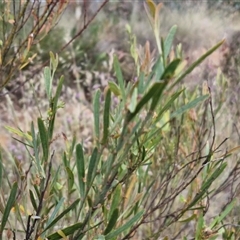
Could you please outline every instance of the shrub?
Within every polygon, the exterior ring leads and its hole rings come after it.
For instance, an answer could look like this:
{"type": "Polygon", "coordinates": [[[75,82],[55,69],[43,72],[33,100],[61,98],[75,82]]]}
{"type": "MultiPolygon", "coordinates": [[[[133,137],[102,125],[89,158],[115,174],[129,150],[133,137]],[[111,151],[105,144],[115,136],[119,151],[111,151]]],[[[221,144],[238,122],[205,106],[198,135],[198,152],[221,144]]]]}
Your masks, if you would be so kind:
{"type": "MultiPolygon", "coordinates": [[[[219,154],[219,150],[226,140],[216,145],[215,110],[213,106],[210,88],[205,84],[201,90],[192,93],[179,84],[193,69],[222,44],[222,40],[186,69],[182,58],[181,46],[177,46],[170,55],[173,40],[177,27],[173,26],[165,39],[159,39],[159,11],[162,4],[156,5],[151,1],[147,1],[146,10],[157,42],[158,52],[155,62],[152,57],[149,44],[146,43],[143,54],[139,54],[133,40],[131,50],[136,66],[136,81],[124,82],[118,59],[114,57],[114,65],[117,82],[109,82],[104,92],[97,90],[94,95],[93,105],[94,129],[92,148],[87,151],[76,137],[68,139],[65,134],[55,136],[55,123],[58,109],[65,105],[59,100],[63,84],[63,76],[59,80],[56,90],[53,86],[54,74],[58,65],[58,56],[50,52],[51,64],[44,69],[46,96],[49,102],[47,113],[40,116],[35,124],[33,121],[27,133],[7,126],[9,131],[17,135],[27,151],[28,157],[22,162],[13,158],[12,164],[8,164],[8,155],[1,153],[0,159],[1,211],[2,215],[0,238],[13,235],[13,239],[80,239],[129,239],[137,235],[138,239],[158,239],[161,235],[164,239],[193,236],[197,239],[205,239],[219,234],[225,226],[223,221],[235,205],[234,194],[224,208],[219,211],[209,223],[204,221],[213,197],[221,190],[225,183],[231,184],[233,180],[229,177],[219,186],[217,180],[227,167],[226,159],[234,149],[219,154]],[[60,148],[57,143],[59,138],[64,139],[65,145],[60,148]],[[209,118],[212,123],[209,127],[209,118]]],[[[223,236],[229,235],[226,229],[223,236]]]]}

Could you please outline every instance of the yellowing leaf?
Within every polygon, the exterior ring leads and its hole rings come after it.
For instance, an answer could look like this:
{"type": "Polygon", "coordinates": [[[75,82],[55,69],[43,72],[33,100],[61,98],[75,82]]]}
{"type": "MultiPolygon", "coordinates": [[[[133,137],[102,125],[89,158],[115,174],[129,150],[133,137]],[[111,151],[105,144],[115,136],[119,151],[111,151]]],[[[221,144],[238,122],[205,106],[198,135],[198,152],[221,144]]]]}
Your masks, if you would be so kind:
{"type": "Polygon", "coordinates": [[[126,193],[125,196],[124,206],[126,207],[126,205],[127,205],[129,201],[130,195],[132,195],[132,192],[134,188],[135,184],[137,180],[137,176],[135,175],[134,175],[131,177],[131,181],[129,185],[126,193]]]}
{"type": "Polygon", "coordinates": [[[26,139],[30,141],[32,141],[32,136],[29,134],[23,132],[17,129],[13,128],[9,126],[5,126],[5,127],[8,131],[17,135],[26,139]]]}
{"type": "Polygon", "coordinates": [[[63,231],[62,230],[58,230],[57,233],[65,240],[67,240],[67,238],[63,231]]]}
{"type": "Polygon", "coordinates": [[[155,1],[150,0],[146,0],[146,4],[147,3],[150,14],[151,15],[153,19],[155,19],[156,5],[154,2],[155,1]]]}

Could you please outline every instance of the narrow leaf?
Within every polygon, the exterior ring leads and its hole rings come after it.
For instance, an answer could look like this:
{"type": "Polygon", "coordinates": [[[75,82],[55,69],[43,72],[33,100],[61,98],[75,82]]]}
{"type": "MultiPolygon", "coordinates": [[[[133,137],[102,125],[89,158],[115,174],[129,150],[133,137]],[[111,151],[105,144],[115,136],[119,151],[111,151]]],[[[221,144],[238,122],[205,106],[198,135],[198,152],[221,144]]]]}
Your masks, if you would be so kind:
{"type": "MultiPolygon", "coordinates": [[[[78,199],[75,201],[66,209],[58,216],[53,220],[49,224],[44,230],[42,233],[46,231],[48,229],[55,225],[56,225],[56,224],[59,220],[65,216],[66,216],[66,214],[72,210],[74,210],[78,205],[80,201],[80,199],[78,199]]],[[[80,224],[81,223],[77,223],[79,227],[80,224]]],[[[65,234],[67,234],[65,233],[69,231],[66,231],[66,232],[64,231],[65,234]]],[[[74,224],[73,226],[75,226],[74,224]]],[[[71,234],[70,232],[69,234],[71,234]]]]}
{"type": "MultiPolygon", "coordinates": [[[[83,224],[79,222],[80,223],[76,223],[70,226],[60,230],[64,233],[65,236],[68,236],[74,233],[75,231],[80,230],[81,230],[81,229],[83,225],[83,224]]],[[[62,239],[62,236],[58,234],[60,233],[56,232],[48,236],[47,237],[48,240],[58,240],[62,239]]]]}
{"type": "Polygon", "coordinates": [[[82,146],[83,145],[79,144],[76,147],[76,162],[78,177],[79,189],[80,191],[80,195],[83,199],[85,195],[85,167],[84,156],[82,146]]]}
{"type": "Polygon", "coordinates": [[[47,162],[48,158],[49,150],[49,145],[47,132],[44,124],[42,119],[40,118],[38,118],[38,125],[40,137],[43,151],[43,154],[44,162],[47,162]]]}
{"type": "Polygon", "coordinates": [[[87,181],[87,185],[88,189],[90,189],[92,182],[95,176],[96,171],[98,162],[97,159],[98,161],[98,149],[96,148],[94,148],[92,155],[90,159],[89,166],[88,165],[87,181]]]}
{"type": "Polygon", "coordinates": [[[102,143],[103,145],[106,144],[107,140],[108,140],[109,130],[110,111],[111,101],[111,91],[109,90],[107,90],[105,102],[104,108],[103,119],[103,136],[102,143]]]}
{"type": "Polygon", "coordinates": [[[139,212],[131,219],[126,223],[117,229],[115,231],[111,232],[105,236],[105,239],[108,240],[112,239],[116,237],[120,234],[128,229],[135,223],[143,216],[144,211],[141,211],[139,212]]]}
{"type": "Polygon", "coordinates": [[[68,177],[68,191],[70,192],[73,186],[74,182],[74,177],[73,173],[69,167],[66,167],[66,169],[68,177]]]}
{"type": "Polygon", "coordinates": [[[62,75],[61,77],[58,84],[55,96],[54,97],[51,101],[51,107],[52,115],[49,123],[48,134],[50,135],[48,135],[50,140],[52,139],[54,127],[55,121],[55,117],[58,105],[58,100],[60,96],[62,89],[64,78],[62,75]]]}
{"type": "Polygon", "coordinates": [[[118,208],[119,205],[121,200],[121,187],[122,186],[118,185],[115,190],[114,193],[113,197],[112,202],[109,213],[109,217],[108,220],[110,220],[111,215],[112,217],[113,211],[117,208],[118,208]]]}
{"type": "Polygon", "coordinates": [[[52,82],[51,71],[49,67],[45,67],[44,70],[44,79],[46,91],[49,101],[50,100],[52,95],[52,82]]]}
{"type": "Polygon", "coordinates": [[[128,106],[129,111],[132,113],[135,111],[137,103],[138,92],[137,88],[134,88],[131,98],[130,102],[128,106]]]}
{"type": "Polygon", "coordinates": [[[174,25],[170,30],[164,42],[164,50],[165,62],[170,52],[172,46],[173,40],[177,30],[177,25],[174,25]]]}
{"type": "Polygon", "coordinates": [[[56,58],[53,53],[53,52],[50,51],[50,56],[52,67],[54,69],[51,69],[55,72],[57,68],[58,64],[58,54],[56,54],[56,58]]]}
{"type": "Polygon", "coordinates": [[[201,236],[202,231],[204,222],[203,218],[203,214],[201,210],[200,216],[198,216],[198,219],[196,232],[195,239],[198,240],[202,239],[201,236]]]}
{"type": "Polygon", "coordinates": [[[154,111],[162,95],[163,91],[167,85],[168,83],[168,81],[164,81],[160,82],[162,83],[159,87],[157,91],[153,96],[153,97],[150,109],[152,111],[154,111]]]}
{"type": "Polygon", "coordinates": [[[116,75],[118,82],[121,92],[122,99],[125,100],[126,98],[126,96],[125,89],[124,84],[125,86],[123,77],[119,62],[116,56],[114,56],[114,69],[116,73],[116,75]]]}
{"type": "Polygon", "coordinates": [[[33,190],[29,190],[30,199],[33,207],[36,212],[37,210],[37,205],[36,200],[32,191],[33,190]]]}
{"type": "Polygon", "coordinates": [[[8,219],[11,209],[14,205],[16,199],[17,191],[18,186],[16,182],[12,185],[12,186],[9,198],[8,198],[6,206],[4,210],[1,222],[0,236],[1,236],[8,219]]]}
{"type": "Polygon", "coordinates": [[[177,84],[184,78],[185,78],[185,76],[192,72],[193,69],[201,63],[211,54],[224,43],[225,40],[223,40],[221,41],[209,50],[196,61],[192,64],[189,67],[186,71],[179,76],[173,84],[172,83],[171,89],[177,84]]]}
{"type": "Polygon", "coordinates": [[[119,210],[116,208],[113,212],[110,219],[108,224],[104,232],[104,235],[108,234],[114,227],[116,224],[119,214],[119,210]]]}
{"type": "Polygon", "coordinates": [[[155,19],[156,5],[154,2],[155,1],[150,0],[146,0],[147,5],[149,10],[149,12],[152,18],[155,19]]]}
{"type": "Polygon", "coordinates": [[[157,93],[158,93],[159,88],[161,88],[163,83],[161,82],[155,82],[150,89],[142,98],[137,105],[135,111],[132,113],[129,112],[127,120],[129,122],[135,117],[147,102],[149,102],[150,99],[154,97],[153,96],[157,93]]]}
{"type": "Polygon", "coordinates": [[[221,223],[224,219],[232,210],[236,202],[236,199],[234,199],[231,203],[227,205],[227,206],[221,214],[215,218],[213,222],[211,223],[210,228],[213,229],[217,224],[221,223]]]}
{"type": "Polygon", "coordinates": [[[100,126],[99,122],[100,108],[100,94],[101,94],[100,90],[97,90],[94,96],[93,104],[94,106],[94,128],[95,134],[97,141],[99,141],[100,129],[99,131],[100,126]]]}
{"type": "Polygon", "coordinates": [[[157,118],[156,117],[155,121],[158,122],[162,116],[163,113],[169,110],[169,109],[172,105],[175,100],[179,97],[184,90],[180,90],[182,91],[177,92],[172,95],[170,99],[165,105],[159,112],[157,118]]]}
{"type": "Polygon", "coordinates": [[[209,97],[209,95],[204,95],[202,96],[201,96],[197,98],[192,101],[181,107],[173,113],[171,114],[171,118],[178,116],[191,109],[192,108],[193,108],[203,101],[209,97]]]}
{"type": "Polygon", "coordinates": [[[30,134],[26,133],[23,132],[17,129],[13,128],[9,126],[5,126],[5,127],[8,131],[17,135],[20,137],[24,137],[22,138],[29,140],[27,141],[32,141],[32,138],[30,134]]]}
{"type": "Polygon", "coordinates": [[[121,91],[117,84],[115,82],[109,81],[108,83],[109,89],[113,92],[115,96],[121,96],[121,91]]]}
{"type": "Polygon", "coordinates": [[[174,59],[166,68],[161,78],[162,79],[168,79],[172,78],[175,72],[175,71],[179,65],[181,61],[181,59],[174,59]]]}
{"type": "Polygon", "coordinates": [[[2,185],[3,175],[3,164],[1,150],[0,148],[0,189],[2,185]]]}
{"type": "Polygon", "coordinates": [[[54,210],[48,220],[46,224],[46,228],[50,225],[56,216],[58,212],[62,206],[64,202],[64,198],[62,197],[56,206],[54,210]]]}

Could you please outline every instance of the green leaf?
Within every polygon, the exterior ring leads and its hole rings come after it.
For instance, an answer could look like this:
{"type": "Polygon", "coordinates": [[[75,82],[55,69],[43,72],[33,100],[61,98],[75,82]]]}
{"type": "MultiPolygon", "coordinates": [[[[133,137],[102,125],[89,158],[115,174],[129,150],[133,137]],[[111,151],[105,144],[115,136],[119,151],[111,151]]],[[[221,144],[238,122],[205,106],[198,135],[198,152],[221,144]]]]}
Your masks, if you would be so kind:
{"type": "Polygon", "coordinates": [[[111,216],[112,216],[114,210],[119,207],[119,205],[121,201],[121,187],[122,186],[118,185],[115,190],[114,193],[111,206],[110,208],[108,221],[109,221],[111,216]]]}
{"type": "Polygon", "coordinates": [[[214,181],[218,178],[221,173],[223,172],[227,165],[226,161],[225,163],[224,163],[217,167],[210,177],[204,182],[200,189],[200,192],[206,192],[214,181]]]}
{"type": "Polygon", "coordinates": [[[172,46],[173,40],[177,30],[177,25],[174,25],[170,30],[164,42],[164,54],[165,60],[164,58],[165,62],[170,52],[172,46]]]}
{"type": "Polygon", "coordinates": [[[158,61],[154,64],[153,69],[153,71],[151,72],[153,72],[155,76],[155,80],[158,81],[160,81],[162,76],[163,76],[164,71],[164,67],[163,62],[161,57],[159,57],[158,61]]]}
{"type": "Polygon", "coordinates": [[[77,144],[76,149],[76,162],[78,177],[78,181],[79,185],[80,195],[82,198],[83,199],[85,195],[85,165],[84,158],[83,149],[81,144],[77,144]]]}
{"type": "Polygon", "coordinates": [[[121,96],[121,91],[117,84],[115,82],[109,81],[108,83],[109,89],[113,92],[115,96],[121,96]]]}
{"type": "Polygon", "coordinates": [[[69,167],[66,167],[66,169],[68,177],[68,191],[70,192],[73,186],[74,182],[74,177],[73,173],[69,167]]]}
{"type": "Polygon", "coordinates": [[[48,131],[49,135],[49,139],[52,139],[54,127],[55,121],[55,117],[58,105],[58,100],[60,96],[62,89],[64,78],[62,75],[61,77],[58,84],[57,88],[56,93],[53,99],[52,98],[51,107],[52,115],[49,122],[49,126],[48,131]]]}
{"type": "Polygon", "coordinates": [[[43,171],[39,157],[39,150],[38,145],[39,147],[37,136],[36,137],[33,121],[31,124],[31,129],[32,143],[34,151],[34,155],[35,159],[33,160],[35,160],[38,172],[40,175],[41,176],[44,178],[46,177],[45,172],[43,171]]]}
{"type": "Polygon", "coordinates": [[[128,229],[142,217],[144,213],[143,209],[142,211],[139,212],[132,218],[126,223],[114,231],[111,232],[105,236],[105,238],[106,240],[110,240],[116,237],[120,234],[128,229]]]}
{"type": "Polygon", "coordinates": [[[99,117],[100,113],[100,94],[101,94],[100,90],[97,90],[94,96],[93,105],[94,103],[94,126],[95,134],[97,141],[99,141],[100,131],[99,117]]]}
{"type": "Polygon", "coordinates": [[[51,76],[51,71],[49,67],[45,67],[44,70],[44,77],[46,92],[49,100],[51,99],[52,95],[52,80],[53,80],[51,76]]]}
{"type": "Polygon", "coordinates": [[[142,72],[141,72],[138,79],[138,92],[139,94],[143,94],[145,90],[145,86],[144,79],[145,81],[144,77],[144,73],[142,72]]]}
{"type": "Polygon", "coordinates": [[[41,118],[38,118],[38,125],[40,137],[43,151],[43,154],[44,162],[47,162],[48,161],[49,147],[48,137],[46,129],[44,124],[41,118]]]}
{"type": "Polygon", "coordinates": [[[211,54],[218,48],[222,45],[225,40],[223,40],[221,41],[209,50],[196,61],[192,64],[191,64],[187,70],[178,77],[172,85],[170,89],[172,89],[177,84],[190,73],[191,73],[193,69],[201,63],[211,54]]]}
{"type": "Polygon", "coordinates": [[[181,62],[181,59],[174,59],[166,68],[161,78],[162,79],[168,79],[172,78],[175,72],[175,71],[181,62]]]}
{"type": "Polygon", "coordinates": [[[14,205],[14,204],[16,200],[18,186],[16,182],[14,182],[14,184],[12,186],[9,198],[8,198],[6,206],[4,210],[1,222],[0,237],[2,236],[3,231],[6,224],[11,210],[14,205]]]}
{"type": "Polygon", "coordinates": [[[196,240],[200,240],[202,239],[201,237],[201,233],[204,226],[203,225],[204,223],[202,210],[200,214],[198,217],[197,227],[196,232],[195,238],[196,240]]]}
{"type": "Polygon", "coordinates": [[[56,58],[53,53],[53,52],[50,51],[50,56],[52,67],[54,69],[52,69],[54,73],[56,71],[58,64],[58,56],[56,53],[56,58]]]}
{"type": "Polygon", "coordinates": [[[120,89],[121,91],[121,95],[124,102],[126,98],[125,87],[124,81],[122,73],[119,62],[116,55],[115,57],[114,55],[114,69],[116,73],[116,75],[120,89]]]}
{"type": "Polygon", "coordinates": [[[95,240],[105,240],[105,236],[101,235],[98,235],[98,236],[93,239],[95,240]]]}
{"type": "Polygon", "coordinates": [[[111,101],[111,92],[109,89],[106,94],[105,105],[104,105],[103,122],[103,136],[102,143],[103,145],[106,144],[107,140],[108,140],[109,130],[110,111],[111,101]]]}
{"type": "Polygon", "coordinates": [[[169,109],[172,105],[175,100],[179,97],[184,90],[180,90],[182,91],[177,92],[172,95],[171,96],[170,100],[166,103],[164,107],[158,112],[158,115],[156,119],[155,118],[155,122],[158,122],[164,113],[169,110],[169,109]]]}
{"type": "Polygon", "coordinates": [[[107,226],[104,232],[104,235],[108,234],[114,227],[115,226],[119,215],[119,211],[117,207],[113,212],[111,216],[107,226]]]}
{"type": "Polygon", "coordinates": [[[232,210],[236,202],[236,199],[234,199],[231,203],[227,205],[227,206],[221,214],[215,218],[213,222],[211,223],[210,228],[212,229],[224,220],[224,219],[232,210]]]}
{"type": "Polygon", "coordinates": [[[96,171],[98,163],[98,158],[99,160],[98,153],[98,149],[96,148],[94,148],[92,155],[90,159],[89,166],[88,165],[87,181],[87,186],[89,190],[91,186],[94,178],[95,176],[96,171]]]}
{"type": "Polygon", "coordinates": [[[177,110],[171,114],[171,118],[181,115],[185,112],[191,109],[192,108],[193,108],[203,101],[209,97],[209,95],[205,95],[201,96],[197,98],[192,101],[181,107],[177,110]]]}
{"type": "Polygon", "coordinates": [[[156,7],[157,7],[153,0],[147,0],[146,3],[148,5],[146,5],[150,15],[153,19],[155,19],[156,7]]]}
{"type": "Polygon", "coordinates": [[[30,199],[33,207],[36,212],[37,210],[37,204],[33,193],[32,190],[29,190],[30,199]]]}
{"type": "Polygon", "coordinates": [[[191,221],[192,221],[192,220],[197,218],[197,215],[194,213],[193,215],[185,219],[181,220],[179,220],[179,222],[183,222],[187,223],[191,221]]]}
{"type": "Polygon", "coordinates": [[[3,175],[3,164],[2,157],[1,148],[0,151],[0,189],[2,185],[3,175]]]}
{"type": "Polygon", "coordinates": [[[199,200],[202,199],[202,198],[208,190],[211,185],[215,180],[223,171],[226,167],[227,165],[228,164],[224,163],[222,165],[217,168],[216,169],[210,177],[206,181],[201,187],[199,191],[195,196],[194,198],[189,204],[187,208],[188,209],[189,209],[196,205],[199,200]]]}
{"type": "Polygon", "coordinates": [[[163,91],[167,85],[168,83],[168,81],[164,81],[160,82],[162,83],[159,87],[157,91],[153,96],[152,102],[150,107],[150,111],[152,111],[152,113],[155,109],[162,95],[163,91]]]}
{"type": "Polygon", "coordinates": [[[9,126],[5,126],[5,127],[8,131],[17,135],[20,137],[21,137],[28,140],[28,141],[32,141],[32,138],[30,134],[22,132],[21,130],[16,129],[9,126]]]}
{"type": "Polygon", "coordinates": [[[62,197],[58,202],[54,210],[48,220],[46,224],[46,228],[48,228],[48,226],[52,223],[58,212],[62,206],[64,202],[64,198],[62,197]]]}
{"type": "MultiPolygon", "coordinates": [[[[48,229],[55,225],[56,225],[56,224],[59,220],[65,216],[66,216],[66,214],[72,210],[74,210],[78,205],[80,201],[80,199],[78,199],[75,201],[66,209],[58,216],[55,219],[50,222],[48,226],[46,226],[46,227],[42,233],[43,233],[48,229]]],[[[69,232],[74,229],[76,230],[75,227],[77,226],[73,225],[71,227],[67,228],[66,232],[64,232],[65,234],[69,232]]],[[[79,226],[82,224],[78,223],[76,224],[79,226]]],[[[67,235],[71,234],[70,232],[69,234],[67,235]]],[[[52,235],[54,235],[53,233],[52,235]]],[[[58,237],[57,239],[59,239],[58,237]]]]}
{"type": "Polygon", "coordinates": [[[127,118],[127,122],[129,122],[136,116],[146,103],[148,103],[150,99],[152,99],[156,94],[157,93],[159,92],[159,89],[163,87],[163,82],[155,82],[150,89],[142,98],[137,105],[135,111],[133,113],[129,112],[127,118]]]}
{"type": "MultiPolygon", "coordinates": [[[[80,230],[81,230],[81,229],[83,225],[83,224],[79,222],[80,223],[76,223],[70,226],[60,230],[66,235],[67,236],[68,236],[74,233],[75,231],[80,230]]],[[[48,240],[58,240],[62,239],[62,236],[60,235],[56,232],[48,236],[47,237],[48,240]]]]}
{"type": "Polygon", "coordinates": [[[138,92],[137,88],[134,88],[131,98],[130,102],[128,106],[129,111],[132,113],[135,111],[137,103],[138,92]]]}

